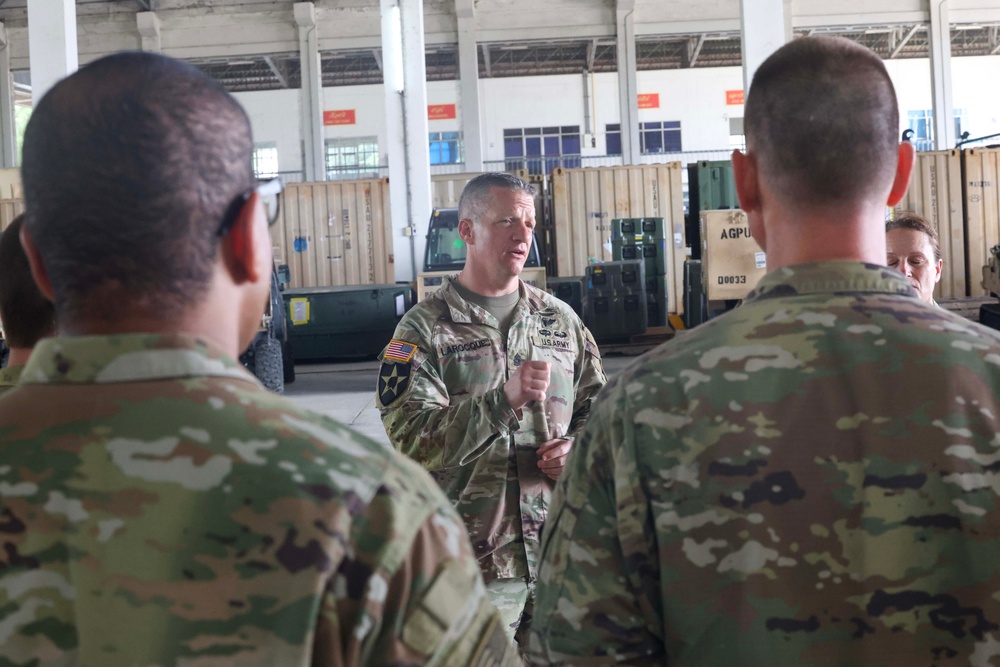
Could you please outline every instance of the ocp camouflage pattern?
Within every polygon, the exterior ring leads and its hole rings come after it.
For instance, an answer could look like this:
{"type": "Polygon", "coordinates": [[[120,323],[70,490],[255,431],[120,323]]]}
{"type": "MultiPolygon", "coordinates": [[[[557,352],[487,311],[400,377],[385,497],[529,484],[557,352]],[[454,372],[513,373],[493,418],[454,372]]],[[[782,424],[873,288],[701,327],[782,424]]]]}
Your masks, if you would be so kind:
{"type": "Polygon", "coordinates": [[[843,261],[782,268],[767,275],[740,308],[698,327],[637,360],[603,391],[558,485],[545,538],[529,652],[534,664],[597,665],[997,665],[1000,641],[1000,335],[919,299],[900,274],[884,267],[843,261]]]}
{"type": "MultiPolygon", "coordinates": [[[[447,278],[444,286],[405,314],[393,337],[419,347],[403,373],[410,379],[398,397],[378,396],[384,424],[393,446],[422,464],[440,484],[464,520],[486,580],[535,577],[541,527],[545,520],[553,482],[538,469],[538,445],[556,437],[575,436],[583,426],[593,399],[606,380],[597,346],[577,315],[565,303],[521,281],[521,296],[505,341],[495,318],[482,308],[463,300],[447,278]],[[520,420],[508,403],[502,387],[519,365],[526,360],[550,361],[550,384],[544,405],[533,402],[523,407],[520,420]]],[[[387,364],[397,369],[404,364],[387,364]]]]}
{"type": "Polygon", "coordinates": [[[484,588],[461,523],[447,500],[423,469],[389,449],[263,389],[244,369],[207,342],[187,336],[124,335],[120,336],[46,339],[36,349],[17,387],[0,398],[0,665],[468,665],[484,660],[517,665],[484,588]]]}
{"type": "Polygon", "coordinates": [[[8,366],[0,369],[0,394],[16,386],[24,367],[22,366],[8,366]]]}

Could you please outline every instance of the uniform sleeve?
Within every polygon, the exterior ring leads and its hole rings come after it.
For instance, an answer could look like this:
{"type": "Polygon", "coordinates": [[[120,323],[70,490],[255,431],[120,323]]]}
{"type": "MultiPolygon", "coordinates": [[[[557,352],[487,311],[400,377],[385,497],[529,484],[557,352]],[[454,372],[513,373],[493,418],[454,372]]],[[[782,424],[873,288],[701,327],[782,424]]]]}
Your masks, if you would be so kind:
{"type": "Polygon", "coordinates": [[[584,339],[579,366],[577,384],[574,401],[574,409],[568,432],[570,436],[579,437],[590,413],[593,402],[597,394],[607,384],[607,379],[598,347],[590,331],[581,324],[584,339]]]}
{"type": "Polygon", "coordinates": [[[529,631],[527,652],[532,665],[659,665],[666,664],[662,635],[661,589],[651,511],[637,480],[636,465],[627,453],[632,434],[615,415],[620,411],[612,400],[599,401],[557,485],[544,533],[533,622],[529,631]],[[625,443],[621,451],[615,443],[625,443]]]}
{"type": "Polygon", "coordinates": [[[313,665],[441,665],[445,666],[520,665],[516,651],[501,626],[499,613],[490,603],[463,524],[432,480],[415,466],[405,473],[418,489],[417,493],[382,488],[353,531],[347,555],[325,592],[319,620],[313,665]],[[426,517],[415,526],[414,516],[426,517]]]}
{"type": "MultiPolygon", "coordinates": [[[[509,441],[509,432],[517,427],[517,418],[501,386],[474,397],[453,401],[425,345],[414,356],[404,373],[408,374],[408,384],[396,400],[387,403],[380,395],[378,400],[383,424],[390,440],[395,448],[422,464],[426,470],[435,471],[465,465],[480,456],[498,442],[506,447],[509,441]]],[[[408,339],[415,340],[415,336],[411,333],[408,339]]]]}

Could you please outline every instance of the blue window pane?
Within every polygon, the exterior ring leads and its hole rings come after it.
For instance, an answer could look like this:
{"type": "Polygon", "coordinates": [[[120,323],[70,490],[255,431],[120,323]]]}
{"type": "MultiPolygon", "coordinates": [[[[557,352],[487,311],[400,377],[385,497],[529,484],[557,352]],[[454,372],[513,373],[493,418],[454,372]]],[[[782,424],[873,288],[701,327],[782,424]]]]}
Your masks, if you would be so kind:
{"type": "Polygon", "coordinates": [[[621,126],[620,128],[620,124],[607,124],[606,127],[606,132],[610,133],[611,132],[620,132],[621,126]]]}
{"type": "Polygon", "coordinates": [[[442,144],[439,142],[432,142],[430,145],[430,164],[435,165],[442,164],[442,159],[441,150],[442,144]]]}
{"type": "Polygon", "coordinates": [[[642,132],[643,142],[642,153],[647,154],[657,154],[663,152],[663,136],[662,131],[657,130],[655,131],[642,132]]]}
{"type": "Polygon", "coordinates": [[[579,135],[574,135],[572,136],[563,136],[562,141],[562,155],[575,155],[580,154],[580,139],[579,135]]]}
{"type": "Polygon", "coordinates": [[[442,138],[446,140],[458,140],[458,132],[445,132],[440,134],[442,134],[442,138]]]}
{"type": "Polygon", "coordinates": [[[515,139],[505,139],[504,143],[505,157],[520,157],[524,155],[522,138],[517,138],[515,139]]]}
{"type": "Polygon", "coordinates": [[[664,152],[681,152],[681,133],[679,129],[677,130],[672,130],[664,131],[664,152]]]}
{"type": "Polygon", "coordinates": [[[647,130],[661,129],[663,123],[659,122],[643,122],[642,125],[642,129],[647,130]]]}
{"type": "Polygon", "coordinates": [[[541,139],[538,137],[525,137],[525,155],[530,156],[538,156],[542,155],[541,144],[541,139]]]}
{"type": "Polygon", "coordinates": [[[667,121],[663,123],[663,129],[675,129],[679,130],[681,126],[680,121],[667,121]]]}
{"type": "Polygon", "coordinates": [[[615,132],[613,133],[609,132],[606,137],[606,151],[608,155],[621,155],[622,151],[621,146],[621,136],[620,132],[615,132]]]}
{"type": "Polygon", "coordinates": [[[546,136],[544,139],[544,155],[549,156],[557,156],[561,154],[560,149],[560,138],[557,136],[546,136]]]}

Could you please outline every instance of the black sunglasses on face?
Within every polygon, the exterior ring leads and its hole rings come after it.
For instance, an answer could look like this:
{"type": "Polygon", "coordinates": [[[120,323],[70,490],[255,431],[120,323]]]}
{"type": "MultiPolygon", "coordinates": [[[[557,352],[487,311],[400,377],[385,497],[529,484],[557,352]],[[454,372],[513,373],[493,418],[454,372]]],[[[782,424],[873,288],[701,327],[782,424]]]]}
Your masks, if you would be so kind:
{"type": "Polygon", "coordinates": [[[256,186],[236,197],[227,209],[222,221],[217,231],[217,235],[221,237],[226,235],[236,220],[252,193],[256,192],[259,196],[263,205],[269,227],[274,225],[278,219],[280,207],[280,196],[283,190],[283,184],[280,178],[275,178],[270,180],[259,180],[256,186]]]}

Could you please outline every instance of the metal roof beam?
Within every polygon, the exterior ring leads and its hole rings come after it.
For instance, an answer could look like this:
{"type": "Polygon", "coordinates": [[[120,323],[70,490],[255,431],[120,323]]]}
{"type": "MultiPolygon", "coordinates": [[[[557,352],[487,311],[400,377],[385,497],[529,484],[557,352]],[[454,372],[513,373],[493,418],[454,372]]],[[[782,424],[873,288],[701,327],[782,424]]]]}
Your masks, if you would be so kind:
{"type": "Polygon", "coordinates": [[[890,59],[894,59],[902,50],[905,46],[920,28],[920,23],[911,27],[909,31],[905,35],[895,46],[891,51],[888,57],[890,59]]]}
{"type": "Polygon", "coordinates": [[[485,71],[486,77],[492,77],[491,65],[491,57],[490,48],[488,44],[482,44],[482,48],[484,57],[485,67],[485,71]]]}
{"type": "Polygon", "coordinates": [[[279,82],[283,88],[288,88],[287,78],[285,76],[279,69],[271,56],[265,55],[263,59],[279,82]]]}
{"type": "Polygon", "coordinates": [[[706,40],[706,34],[701,34],[696,41],[693,40],[689,40],[688,45],[688,67],[694,67],[701,52],[706,40]]]}

